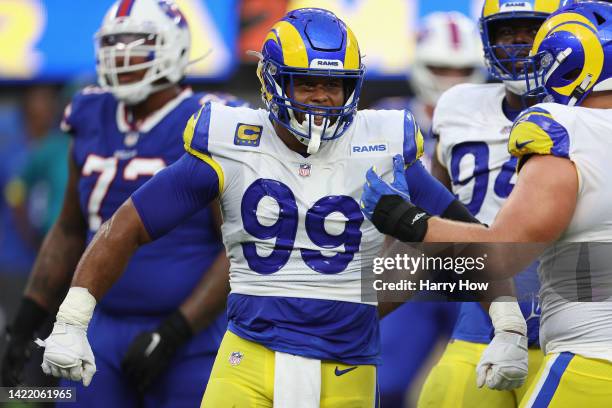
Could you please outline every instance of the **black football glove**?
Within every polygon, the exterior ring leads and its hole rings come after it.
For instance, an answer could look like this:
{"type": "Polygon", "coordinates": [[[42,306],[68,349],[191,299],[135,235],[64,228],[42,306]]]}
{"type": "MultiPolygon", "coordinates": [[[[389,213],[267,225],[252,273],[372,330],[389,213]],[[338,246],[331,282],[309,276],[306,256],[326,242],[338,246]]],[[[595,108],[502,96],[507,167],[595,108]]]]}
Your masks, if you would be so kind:
{"type": "Polygon", "coordinates": [[[1,384],[5,387],[14,387],[22,384],[23,380],[23,371],[26,364],[29,360],[34,346],[34,334],[46,320],[49,313],[31,299],[23,297],[22,301],[16,317],[13,323],[7,330],[7,346],[1,364],[1,384]]]}
{"type": "Polygon", "coordinates": [[[193,336],[193,332],[182,312],[178,311],[161,323],[156,330],[139,334],[132,342],[122,362],[122,368],[128,378],[140,393],[144,393],[151,384],[169,365],[177,350],[193,336]]]}

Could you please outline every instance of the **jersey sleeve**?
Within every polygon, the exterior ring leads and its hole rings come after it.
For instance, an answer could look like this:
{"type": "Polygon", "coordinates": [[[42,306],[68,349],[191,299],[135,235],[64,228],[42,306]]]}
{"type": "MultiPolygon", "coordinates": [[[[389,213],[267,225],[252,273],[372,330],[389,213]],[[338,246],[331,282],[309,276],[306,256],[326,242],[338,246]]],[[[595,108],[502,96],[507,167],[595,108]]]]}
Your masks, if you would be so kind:
{"type": "Polygon", "coordinates": [[[405,164],[409,166],[417,161],[423,155],[424,149],[424,140],[420,129],[414,117],[410,111],[406,110],[404,112],[404,124],[403,129],[404,133],[403,138],[403,156],[405,164]]]}
{"type": "Polygon", "coordinates": [[[219,194],[217,173],[210,165],[189,154],[184,154],[181,158],[158,173],[131,195],[132,201],[150,237],[156,239],[164,235],[189,217],[208,205],[219,194]]]}
{"type": "Polygon", "coordinates": [[[515,122],[511,131],[508,147],[509,153],[518,158],[517,170],[518,172],[529,156],[536,154],[541,155],[553,155],[558,157],[569,158],[569,153],[570,141],[567,129],[561,124],[545,109],[538,107],[533,107],[521,113],[515,122]]]}
{"type": "Polygon", "coordinates": [[[183,134],[184,146],[186,152],[195,157],[209,166],[215,171],[218,181],[218,190],[223,193],[225,180],[223,170],[220,164],[212,158],[208,144],[212,106],[211,102],[207,102],[199,111],[190,118],[186,126],[183,134]]]}
{"type": "Polygon", "coordinates": [[[456,198],[451,192],[426,170],[420,160],[418,160],[405,170],[405,176],[409,189],[410,198],[413,203],[433,215],[442,215],[456,198]]]}
{"type": "Polygon", "coordinates": [[[62,120],[60,124],[61,130],[74,136],[78,131],[80,126],[87,121],[87,109],[86,107],[89,101],[97,95],[105,93],[101,88],[93,86],[85,88],[76,94],[71,101],[65,108],[62,120]]]}

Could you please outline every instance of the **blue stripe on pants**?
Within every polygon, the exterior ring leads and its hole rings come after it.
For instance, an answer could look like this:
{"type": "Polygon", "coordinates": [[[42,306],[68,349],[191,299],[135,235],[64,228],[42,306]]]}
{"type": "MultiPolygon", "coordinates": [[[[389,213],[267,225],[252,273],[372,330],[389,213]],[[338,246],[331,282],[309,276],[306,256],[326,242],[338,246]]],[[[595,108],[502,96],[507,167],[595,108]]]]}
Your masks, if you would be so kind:
{"type": "Polygon", "coordinates": [[[544,408],[548,407],[557,389],[562,376],[574,356],[574,353],[562,352],[557,358],[551,367],[548,375],[541,389],[538,393],[538,395],[532,406],[534,408],[544,408]]]}

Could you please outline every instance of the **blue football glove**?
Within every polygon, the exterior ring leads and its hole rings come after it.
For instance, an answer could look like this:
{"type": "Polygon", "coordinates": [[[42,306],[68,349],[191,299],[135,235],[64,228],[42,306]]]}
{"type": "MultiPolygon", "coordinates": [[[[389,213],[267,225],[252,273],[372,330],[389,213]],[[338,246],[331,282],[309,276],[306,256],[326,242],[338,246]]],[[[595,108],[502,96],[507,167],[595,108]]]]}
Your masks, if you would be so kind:
{"type": "Polygon", "coordinates": [[[409,189],[404,174],[404,161],[402,156],[399,154],[393,157],[393,167],[394,179],[392,183],[385,182],[375,171],[374,167],[370,168],[366,174],[366,180],[361,198],[361,209],[365,216],[371,221],[377,204],[383,195],[394,195],[399,196],[406,201],[410,201],[409,189]]]}

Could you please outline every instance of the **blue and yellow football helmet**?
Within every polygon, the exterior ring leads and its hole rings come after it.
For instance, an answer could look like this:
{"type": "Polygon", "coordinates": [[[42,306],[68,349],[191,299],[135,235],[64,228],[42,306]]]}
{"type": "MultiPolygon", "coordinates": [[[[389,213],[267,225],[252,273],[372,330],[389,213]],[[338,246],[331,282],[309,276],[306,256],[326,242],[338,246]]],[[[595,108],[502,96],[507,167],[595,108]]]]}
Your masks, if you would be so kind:
{"type": "Polygon", "coordinates": [[[560,7],[561,0],[527,0],[523,1],[509,0],[485,0],[479,24],[486,64],[491,75],[498,80],[503,81],[509,90],[519,95],[525,92],[525,71],[522,66],[528,61],[529,50],[532,48],[532,44],[497,45],[493,43],[492,35],[494,26],[500,24],[511,24],[518,19],[533,19],[541,24],[549,15],[560,7]]]}
{"type": "Polygon", "coordinates": [[[273,121],[286,128],[308,147],[309,154],[318,151],[320,142],[340,137],[349,128],[356,112],[365,70],[361,62],[361,57],[357,41],[352,31],[334,14],[326,10],[314,8],[292,10],[270,30],[263,43],[258,70],[258,76],[262,84],[262,97],[273,121]],[[292,97],[294,79],[299,76],[320,76],[337,78],[343,80],[344,94],[344,102],[343,106],[325,107],[300,103],[292,97]],[[296,118],[298,111],[306,118],[300,124],[296,118]],[[315,116],[324,118],[322,125],[317,125],[314,120],[315,116]]]}
{"type": "Polygon", "coordinates": [[[537,72],[533,88],[530,83],[527,96],[536,97],[541,101],[555,102],[571,106],[578,105],[592,92],[612,90],[612,4],[602,1],[582,1],[575,2],[550,16],[542,26],[537,34],[531,53],[532,69],[537,72]]]}

